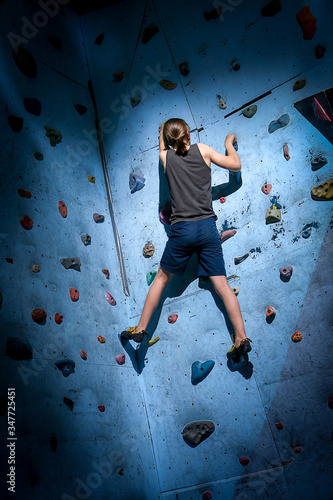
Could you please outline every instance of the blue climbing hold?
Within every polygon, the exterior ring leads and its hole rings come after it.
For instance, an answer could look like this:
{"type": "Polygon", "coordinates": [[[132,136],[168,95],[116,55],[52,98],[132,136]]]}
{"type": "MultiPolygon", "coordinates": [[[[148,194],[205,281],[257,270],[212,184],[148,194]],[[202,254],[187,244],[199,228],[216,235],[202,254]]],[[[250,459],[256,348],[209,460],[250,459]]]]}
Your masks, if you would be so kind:
{"type": "Polygon", "coordinates": [[[73,360],[69,359],[62,359],[64,360],[57,361],[55,364],[57,368],[61,371],[64,377],[68,377],[71,374],[75,372],[75,363],[73,360]]]}
{"type": "Polygon", "coordinates": [[[278,120],[274,120],[269,124],[268,131],[270,134],[281,128],[282,128],[289,124],[290,118],[288,114],[283,114],[278,120]]]}
{"type": "Polygon", "coordinates": [[[308,239],[310,237],[311,233],[311,227],[306,227],[308,228],[303,229],[302,233],[302,237],[305,239],[308,239]]]}
{"type": "Polygon", "coordinates": [[[130,173],[129,178],[129,186],[132,194],[140,190],[144,187],[146,179],[143,176],[141,171],[134,171],[130,173]]]}
{"type": "Polygon", "coordinates": [[[209,360],[201,364],[199,361],[195,361],[192,365],[192,369],[191,380],[192,385],[196,385],[201,382],[206,378],[213,368],[215,364],[215,362],[211,360],[209,360]]]}

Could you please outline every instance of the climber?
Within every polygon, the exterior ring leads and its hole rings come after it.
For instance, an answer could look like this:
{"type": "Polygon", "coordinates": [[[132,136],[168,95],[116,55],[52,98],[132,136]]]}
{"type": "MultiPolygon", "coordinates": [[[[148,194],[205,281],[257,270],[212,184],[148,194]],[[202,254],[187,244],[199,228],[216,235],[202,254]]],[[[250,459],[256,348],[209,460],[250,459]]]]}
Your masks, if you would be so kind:
{"type": "Polygon", "coordinates": [[[161,124],[159,142],[160,151],[159,157],[164,166],[164,171],[169,185],[172,208],[170,220],[171,225],[166,245],[157,274],[149,290],[138,325],[121,332],[121,340],[127,339],[140,343],[146,334],[146,328],[154,311],[158,305],[164,288],[174,274],[182,275],[191,256],[195,252],[199,258],[198,275],[210,278],[215,290],[224,303],[235,333],[234,342],[227,354],[227,359],[237,359],[241,354],[251,351],[250,339],[246,337],[243,320],[238,301],[227,280],[220,238],[215,222],[217,218],[212,207],[211,182],[211,162],[218,166],[233,172],[241,171],[241,163],[234,146],[236,139],[235,134],[227,134],[225,141],[226,155],[220,154],[210,147],[201,143],[190,145],[190,128],[184,120],[176,118],[161,124]]]}

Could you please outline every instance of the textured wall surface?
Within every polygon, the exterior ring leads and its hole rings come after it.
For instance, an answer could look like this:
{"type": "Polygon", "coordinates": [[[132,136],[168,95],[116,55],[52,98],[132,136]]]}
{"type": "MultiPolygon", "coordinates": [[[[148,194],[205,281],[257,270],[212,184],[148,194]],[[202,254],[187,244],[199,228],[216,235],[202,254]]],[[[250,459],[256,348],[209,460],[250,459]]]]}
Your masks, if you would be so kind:
{"type": "Polygon", "coordinates": [[[332,412],[327,401],[333,396],[332,343],[332,202],[311,200],[311,189],[332,177],[333,146],[293,105],[332,86],[333,69],[331,26],[332,6],[329,0],[307,1],[316,19],[316,32],[306,41],[296,17],[305,4],[299,0],[280,0],[281,10],[272,16],[262,16],[265,0],[190,1],[124,1],[79,17],[64,2],[47,2],[48,8],[29,0],[1,1],[1,120],[0,347],[1,498],[152,500],[200,500],[205,490],[222,499],[332,499],[332,412]],[[212,165],[213,201],[219,231],[233,227],[238,233],[222,245],[229,284],[239,288],[239,302],[253,349],[245,366],[227,362],[226,353],[231,345],[229,321],[219,298],[196,274],[196,261],[192,258],[184,276],[172,278],[147,329],[150,338],[162,337],[155,346],[120,344],[118,336],[125,327],[137,325],[148,289],[146,273],[157,269],[167,238],[168,227],[160,223],[159,210],[169,199],[166,180],[158,158],[158,127],[171,117],[183,117],[190,126],[192,143],[203,142],[223,153],[226,133],[236,133],[242,165],[242,186],[237,186],[228,172],[212,165]],[[124,293],[95,127],[94,109],[88,86],[90,79],[95,93],[113,199],[113,209],[121,243],[130,295],[124,293]],[[180,434],[186,423],[198,420],[213,420],[216,431],[195,449],[188,446],[180,434]],[[215,361],[212,372],[197,386],[191,385],[191,364],[196,361],[215,361]],[[32,359],[14,359],[7,342],[14,337],[32,345],[32,359]],[[15,430],[8,428],[7,388],[15,388],[15,430]],[[132,171],[141,171],[146,180],[143,190],[130,194],[129,176],[132,171]],[[15,494],[8,491],[10,442],[15,454],[15,494]],[[265,225],[266,210],[274,206],[281,208],[282,221],[265,225]],[[64,359],[75,361],[75,371],[65,378],[55,363],[64,359]],[[288,113],[289,125],[268,134],[269,123],[288,113]],[[65,269],[59,259],[77,257],[81,260],[80,270],[65,269]],[[62,140],[52,147],[44,126],[60,130],[62,140]],[[279,267],[293,265],[293,276],[287,284],[280,280],[279,267]],[[41,325],[33,321],[31,312],[38,307],[48,313],[41,325]],[[240,111],[255,99],[257,113],[248,119],[240,111]],[[314,172],[310,161],[322,154],[328,163],[314,172]],[[27,98],[38,99],[42,108],[32,113],[27,110],[27,98]],[[153,257],[143,258],[142,249],[148,241],[156,246],[153,257]],[[271,325],[266,322],[265,311],[273,306],[277,314],[271,325]],[[206,21],[204,13],[221,7],[222,15],[206,21]],[[158,83],[165,78],[178,85],[169,91],[158,83]],[[80,293],[77,303],[70,300],[69,287],[75,287],[80,293]],[[20,223],[25,214],[34,222],[28,231],[20,223]],[[152,23],[158,29],[147,43],[144,37],[152,23]],[[62,217],[58,209],[59,200],[67,205],[67,218],[62,217]],[[290,336],[298,330],[304,336],[301,342],[293,343],[290,336]],[[114,357],[125,352],[126,362],[119,367],[114,357]],[[190,72],[182,76],[178,65],[186,61],[190,72]],[[268,196],[260,190],[265,182],[273,185],[268,196]],[[116,299],[115,307],[106,302],[105,291],[116,299]],[[85,247],[80,237],[89,233],[92,242],[85,247]],[[237,266],[233,259],[247,253],[249,257],[237,266]],[[251,460],[247,466],[240,465],[239,458],[245,455],[251,460]],[[288,145],[291,160],[285,161],[283,145],[288,145]],[[93,213],[103,214],[104,222],[95,223],[93,213]],[[303,88],[292,90],[298,80],[307,80],[303,88]],[[169,314],[179,315],[174,325],[167,322],[169,314]],[[316,56],[316,46],[325,48],[323,57],[316,56]],[[78,103],[88,109],[81,115],[75,107],[78,103]],[[55,312],[63,316],[62,324],[55,323],[55,312]],[[305,239],[301,233],[310,227],[310,236],[305,239]],[[36,151],[43,153],[43,161],[35,159],[36,151]],[[41,266],[38,274],[31,271],[34,264],[41,266]],[[79,351],[86,350],[87,359],[82,359],[79,351]],[[18,190],[30,191],[28,199],[18,190]],[[227,105],[221,110],[219,98],[227,105]],[[101,270],[109,269],[109,279],[101,270]]]}

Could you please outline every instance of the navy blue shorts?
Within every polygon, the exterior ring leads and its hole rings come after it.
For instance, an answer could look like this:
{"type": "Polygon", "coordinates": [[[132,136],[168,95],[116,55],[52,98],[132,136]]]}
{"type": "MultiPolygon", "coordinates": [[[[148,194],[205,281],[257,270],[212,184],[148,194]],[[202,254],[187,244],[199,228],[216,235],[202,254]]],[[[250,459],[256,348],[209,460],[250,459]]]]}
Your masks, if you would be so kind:
{"type": "Polygon", "coordinates": [[[184,273],[187,264],[193,253],[197,254],[199,261],[198,272],[198,276],[215,276],[226,275],[220,236],[218,233],[214,216],[197,221],[190,221],[178,222],[170,226],[169,237],[160,264],[162,268],[174,274],[181,275],[184,273]]]}

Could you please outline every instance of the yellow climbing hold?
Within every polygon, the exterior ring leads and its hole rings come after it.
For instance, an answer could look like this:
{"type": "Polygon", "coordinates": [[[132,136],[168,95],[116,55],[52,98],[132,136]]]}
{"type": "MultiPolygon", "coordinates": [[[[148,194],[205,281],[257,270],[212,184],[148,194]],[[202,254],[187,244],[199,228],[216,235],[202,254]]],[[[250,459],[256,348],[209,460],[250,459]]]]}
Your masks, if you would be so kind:
{"type": "Polygon", "coordinates": [[[150,339],[152,340],[147,341],[148,346],[152,346],[157,343],[160,339],[160,336],[159,336],[154,339],[150,339]]]}
{"type": "Polygon", "coordinates": [[[170,91],[171,90],[175,89],[177,87],[177,83],[174,83],[168,80],[165,80],[163,79],[159,81],[159,84],[165,89],[170,91]]]}
{"type": "Polygon", "coordinates": [[[88,178],[89,182],[94,183],[95,183],[95,179],[96,181],[95,177],[90,175],[89,177],[88,175],[88,178]]]}
{"type": "Polygon", "coordinates": [[[333,177],[325,182],[315,187],[311,190],[311,196],[313,200],[320,201],[329,201],[333,200],[333,177]]]}

